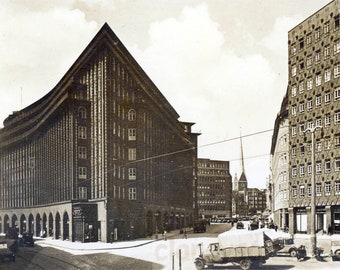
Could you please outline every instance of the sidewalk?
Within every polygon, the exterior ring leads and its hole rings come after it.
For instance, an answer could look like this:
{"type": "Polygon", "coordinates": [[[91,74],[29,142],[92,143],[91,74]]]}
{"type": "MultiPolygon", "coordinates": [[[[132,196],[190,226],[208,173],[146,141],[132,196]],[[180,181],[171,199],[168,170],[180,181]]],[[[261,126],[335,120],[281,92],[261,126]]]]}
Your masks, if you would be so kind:
{"type": "MultiPolygon", "coordinates": [[[[119,249],[125,249],[143,246],[157,241],[164,241],[162,234],[158,234],[158,237],[155,235],[146,238],[133,240],[120,241],[116,241],[111,243],[99,242],[89,242],[85,243],[77,242],[73,242],[66,240],[54,239],[50,237],[46,238],[38,238],[40,237],[35,238],[35,244],[44,247],[48,246],[61,249],[68,250],[77,251],[75,250],[81,251],[85,251],[85,250],[89,251],[93,250],[94,251],[103,250],[103,251],[119,249]]],[[[175,230],[166,234],[166,238],[170,239],[176,236],[180,235],[179,230],[175,230]]]]}

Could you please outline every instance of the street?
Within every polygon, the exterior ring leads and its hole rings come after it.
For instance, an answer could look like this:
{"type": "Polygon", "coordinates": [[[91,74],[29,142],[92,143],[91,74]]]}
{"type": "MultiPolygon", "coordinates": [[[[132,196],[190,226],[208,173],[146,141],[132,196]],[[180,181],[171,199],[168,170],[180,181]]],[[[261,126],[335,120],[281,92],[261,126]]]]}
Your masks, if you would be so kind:
{"type": "MultiPolygon", "coordinates": [[[[176,231],[168,233],[168,240],[164,240],[160,235],[158,241],[155,241],[155,237],[133,241],[111,243],[77,243],[65,241],[49,239],[37,239],[36,243],[34,247],[21,247],[16,262],[0,261],[0,269],[18,269],[22,270],[31,269],[46,269],[50,270],[59,269],[86,269],[149,270],[173,270],[195,270],[194,260],[199,254],[198,244],[202,242],[204,246],[216,240],[215,237],[221,232],[230,229],[230,224],[213,224],[208,226],[206,233],[193,233],[189,231],[186,238],[181,234],[176,231]]],[[[284,256],[270,257],[261,269],[340,269],[340,261],[333,262],[330,257],[325,257],[324,261],[319,261],[309,258],[303,261],[296,261],[298,259],[288,256],[284,256]]],[[[230,263],[225,265],[216,265],[214,269],[240,269],[239,265],[230,263]]]]}

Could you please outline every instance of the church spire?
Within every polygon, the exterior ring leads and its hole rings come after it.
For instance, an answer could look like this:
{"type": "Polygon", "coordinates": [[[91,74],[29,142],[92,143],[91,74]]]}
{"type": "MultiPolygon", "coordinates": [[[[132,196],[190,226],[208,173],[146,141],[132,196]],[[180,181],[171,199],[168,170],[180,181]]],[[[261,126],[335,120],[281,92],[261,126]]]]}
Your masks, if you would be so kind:
{"type": "Polygon", "coordinates": [[[240,139],[241,155],[241,162],[242,174],[246,175],[245,174],[245,168],[244,163],[243,148],[242,140],[241,129],[240,131],[240,139]]]}

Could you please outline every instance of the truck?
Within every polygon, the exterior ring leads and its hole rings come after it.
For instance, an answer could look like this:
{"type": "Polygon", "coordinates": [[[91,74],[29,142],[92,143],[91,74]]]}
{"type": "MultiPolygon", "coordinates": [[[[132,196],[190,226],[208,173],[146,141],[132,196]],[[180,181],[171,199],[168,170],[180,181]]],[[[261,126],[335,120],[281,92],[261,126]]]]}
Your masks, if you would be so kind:
{"type": "Polygon", "coordinates": [[[261,230],[248,231],[246,230],[232,230],[219,234],[215,242],[209,244],[207,248],[203,251],[202,244],[199,245],[200,251],[198,258],[195,259],[195,265],[197,270],[201,270],[201,269],[219,264],[234,263],[238,263],[243,270],[247,270],[251,267],[257,267],[266,262],[267,259],[275,254],[275,250],[273,247],[273,242],[270,237],[266,235],[265,231],[261,230]]]}

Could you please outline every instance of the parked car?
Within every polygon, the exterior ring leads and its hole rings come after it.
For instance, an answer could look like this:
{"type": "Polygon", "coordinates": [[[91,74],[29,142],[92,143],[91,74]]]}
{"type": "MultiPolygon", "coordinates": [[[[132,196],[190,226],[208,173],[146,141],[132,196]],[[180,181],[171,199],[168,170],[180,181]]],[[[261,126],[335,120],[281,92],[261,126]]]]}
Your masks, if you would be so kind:
{"type": "Polygon", "coordinates": [[[293,238],[288,238],[290,239],[283,239],[283,245],[282,249],[278,250],[277,253],[285,254],[289,254],[292,257],[296,257],[297,255],[298,246],[295,245],[294,242],[293,238]]]}
{"type": "Polygon", "coordinates": [[[238,221],[236,225],[236,229],[244,229],[244,223],[242,221],[238,221]]]}
{"type": "Polygon", "coordinates": [[[331,243],[331,247],[330,256],[331,256],[333,261],[340,259],[340,241],[338,240],[332,240],[331,243]]]}
{"type": "Polygon", "coordinates": [[[193,229],[194,233],[205,232],[206,232],[206,224],[207,224],[206,220],[197,220],[194,222],[193,229]]]}
{"type": "Polygon", "coordinates": [[[33,233],[25,232],[21,235],[19,235],[19,245],[22,246],[26,247],[27,246],[32,247],[34,246],[34,242],[33,233]]]}

